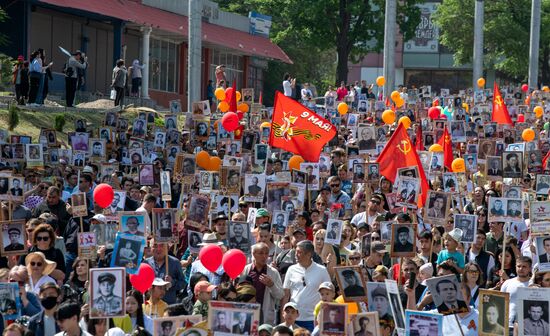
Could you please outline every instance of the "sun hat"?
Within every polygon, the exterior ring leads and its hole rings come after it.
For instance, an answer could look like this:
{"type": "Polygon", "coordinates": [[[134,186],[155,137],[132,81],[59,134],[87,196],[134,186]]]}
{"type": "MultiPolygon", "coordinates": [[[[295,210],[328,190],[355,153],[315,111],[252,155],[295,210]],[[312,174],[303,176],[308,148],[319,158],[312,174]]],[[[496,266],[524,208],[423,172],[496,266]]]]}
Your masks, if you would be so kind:
{"type": "Polygon", "coordinates": [[[463,232],[460,228],[454,228],[453,230],[448,233],[450,237],[456,241],[457,243],[460,242],[461,238],[462,238],[463,232]]]}
{"type": "Polygon", "coordinates": [[[56,262],[48,260],[42,252],[32,252],[28,254],[25,258],[25,265],[29,265],[30,261],[36,256],[41,258],[45,264],[45,267],[42,273],[44,275],[49,275],[56,268],[57,264],[56,262]]]}
{"type": "Polygon", "coordinates": [[[220,242],[215,233],[210,233],[206,232],[208,233],[204,233],[202,238],[202,242],[198,244],[198,246],[217,245],[224,245],[222,244],[224,243],[220,242]]]}

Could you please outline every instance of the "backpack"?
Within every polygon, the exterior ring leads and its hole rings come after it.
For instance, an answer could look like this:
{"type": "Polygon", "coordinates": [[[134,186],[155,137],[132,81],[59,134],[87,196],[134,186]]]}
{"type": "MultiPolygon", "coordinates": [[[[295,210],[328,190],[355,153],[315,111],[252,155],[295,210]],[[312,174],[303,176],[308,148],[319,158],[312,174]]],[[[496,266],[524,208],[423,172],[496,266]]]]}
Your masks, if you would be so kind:
{"type": "Polygon", "coordinates": [[[62,71],[65,75],[67,77],[73,77],[74,71],[74,69],[67,63],[65,63],[64,66],[63,71],[62,71]]]}

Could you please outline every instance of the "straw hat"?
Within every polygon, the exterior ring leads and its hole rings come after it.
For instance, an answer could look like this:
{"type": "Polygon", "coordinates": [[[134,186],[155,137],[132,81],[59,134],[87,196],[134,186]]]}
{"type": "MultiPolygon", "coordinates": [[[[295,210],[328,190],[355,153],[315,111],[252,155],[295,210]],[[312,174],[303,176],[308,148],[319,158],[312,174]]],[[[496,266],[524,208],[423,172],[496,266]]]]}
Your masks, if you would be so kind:
{"type": "Polygon", "coordinates": [[[45,275],[49,275],[56,267],[56,262],[48,260],[42,252],[30,252],[25,258],[25,265],[29,265],[31,258],[32,260],[34,256],[36,256],[42,259],[42,260],[45,265],[45,267],[42,274],[45,275]]]}

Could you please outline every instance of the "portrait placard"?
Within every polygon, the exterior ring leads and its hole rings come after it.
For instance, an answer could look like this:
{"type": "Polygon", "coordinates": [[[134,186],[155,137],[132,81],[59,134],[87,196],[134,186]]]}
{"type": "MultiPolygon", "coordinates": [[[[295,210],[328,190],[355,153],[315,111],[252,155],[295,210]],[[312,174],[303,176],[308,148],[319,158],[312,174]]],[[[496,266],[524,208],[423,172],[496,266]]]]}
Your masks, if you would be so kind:
{"type": "Polygon", "coordinates": [[[125,269],[118,267],[112,268],[95,268],[89,270],[90,282],[90,315],[90,319],[117,317],[125,317],[125,283],[125,269]]]}
{"type": "Polygon", "coordinates": [[[422,336],[439,335],[443,335],[443,315],[436,313],[432,313],[424,311],[418,311],[406,310],[405,313],[406,336],[422,336]]]}
{"type": "Polygon", "coordinates": [[[347,311],[347,304],[330,303],[322,302],[321,304],[319,316],[319,329],[321,335],[336,336],[341,336],[346,335],[347,328],[346,327],[346,321],[348,320],[347,311]]]}
{"type": "Polygon", "coordinates": [[[120,227],[118,217],[114,216],[107,216],[107,223],[90,224],[90,231],[94,233],[96,237],[97,242],[97,246],[104,246],[108,249],[113,249],[116,235],[120,227]]]}
{"type": "Polygon", "coordinates": [[[404,224],[398,224],[396,223],[391,225],[391,243],[391,257],[413,257],[415,254],[415,245],[417,234],[417,224],[406,223],[404,224]]]}
{"type": "Polygon", "coordinates": [[[454,214],[454,228],[458,228],[462,230],[462,235],[461,242],[474,243],[477,230],[477,223],[478,215],[460,214],[454,214]]]}
{"type": "MultiPolygon", "coordinates": [[[[181,316],[159,317],[153,317],[153,330],[154,328],[153,336],[169,336],[176,335],[177,331],[183,329],[201,322],[203,317],[200,315],[183,315],[181,316]]],[[[183,333],[183,335],[196,336],[195,334],[187,334],[183,333]]]]}
{"type": "Polygon", "coordinates": [[[259,325],[260,319],[260,304],[254,303],[242,303],[223,301],[214,301],[212,300],[208,302],[209,306],[208,321],[208,328],[216,334],[223,333],[228,334],[247,335],[252,335],[259,325]]]}
{"type": "Polygon", "coordinates": [[[174,237],[174,233],[177,232],[177,228],[176,215],[177,209],[163,208],[153,208],[152,212],[153,222],[153,229],[155,242],[162,243],[167,243],[173,241],[174,237]]]}
{"type": "Polygon", "coordinates": [[[541,236],[536,236],[532,238],[535,240],[536,252],[538,256],[539,266],[539,272],[545,272],[550,271],[550,235],[545,235],[541,236]]]}
{"type": "Polygon", "coordinates": [[[202,225],[208,225],[208,217],[210,206],[210,199],[208,196],[200,194],[191,195],[187,209],[186,225],[198,228],[202,225]]]}
{"type": "Polygon", "coordinates": [[[479,336],[507,336],[509,330],[508,326],[509,320],[509,304],[510,294],[506,292],[495,291],[493,290],[479,289],[479,336]]]}
{"type": "Polygon", "coordinates": [[[447,275],[431,278],[426,280],[427,285],[432,295],[436,307],[439,313],[446,315],[469,312],[469,307],[463,296],[459,281],[455,275],[447,275]]]}
{"type": "Polygon", "coordinates": [[[95,260],[97,256],[97,246],[98,246],[95,232],[79,232],[78,235],[78,257],[91,260],[95,260]]]}
{"type": "Polygon", "coordinates": [[[400,329],[405,330],[405,316],[399,292],[398,286],[396,281],[386,279],[385,283],[390,304],[392,312],[394,318],[395,326],[398,330],[400,329]]]}
{"type": "Polygon", "coordinates": [[[429,190],[427,196],[427,210],[425,213],[426,220],[438,223],[443,223],[447,220],[448,216],[449,207],[450,201],[450,196],[448,193],[429,190]]]}
{"type": "Polygon", "coordinates": [[[15,220],[13,221],[1,221],[0,223],[2,230],[2,245],[0,246],[0,250],[3,256],[14,255],[22,255],[27,253],[26,243],[27,239],[27,233],[24,220],[15,220]]]}
{"type": "Polygon", "coordinates": [[[288,215],[289,214],[284,211],[280,210],[275,210],[273,213],[271,225],[272,231],[273,234],[282,235],[284,235],[286,231],[287,225],[288,227],[288,215]]]}
{"type": "Polygon", "coordinates": [[[365,313],[351,314],[350,319],[351,334],[360,336],[363,335],[376,336],[380,336],[379,319],[378,312],[363,312],[365,313]]]}
{"type": "Polygon", "coordinates": [[[120,212],[119,215],[120,229],[119,231],[126,234],[131,234],[140,236],[144,236],[148,228],[146,228],[145,214],[140,212],[120,212]]]}
{"type": "Polygon", "coordinates": [[[71,197],[71,203],[72,213],[73,217],[86,217],[88,213],[87,204],[87,200],[86,193],[80,192],[81,193],[72,194],[71,197]]]}
{"type": "Polygon", "coordinates": [[[171,201],[172,199],[171,190],[171,186],[170,171],[166,170],[160,172],[160,179],[161,195],[162,201],[171,201]]]}
{"type": "Polygon", "coordinates": [[[0,285],[0,312],[4,320],[14,320],[20,317],[20,313],[22,306],[20,294],[19,286],[17,282],[2,282],[0,285]]]}
{"type": "Polygon", "coordinates": [[[249,226],[247,222],[229,221],[227,231],[227,241],[229,249],[238,249],[245,253],[246,255],[250,256],[251,243],[250,230],[249,226]]]}
{"type": "Polygon", "coordinates": [[[527,336],[540,335],[540,330],[549,330],[550,326],[550,288],[519,287],[517,293],[517,298],[519,302],[516,303],[516,307],[517,315],[516,319],[519,325],[518,331],[518,335],[523,336],[527,336]]]}
{"type": "Polygon", "coordinates": [[[146,240],[144,236],[140,236],[118,232],[115,239],[115,243],[112,254],[110,267],[124,267],[129,274],[136,274],[139,270],[139,266],[142,261],[143,252],[146,244],[146,240]]]}
{"type": "Polygon", "coordinates": [[[345,266],[343,267],[335,267],[336,275],[339,287],[342,291],[345,302],[356,301],[367,301],[367,296],[365,280],[362,272],[360,266],[345,266]]]}
{"type": "Polygon", "coordinates": [[[327,228],[325,236],[325,244],[339,245],[341,241],[341,235],[343,228],[343,221],[341,220],[330,218],[327,224],[327,228]]]}

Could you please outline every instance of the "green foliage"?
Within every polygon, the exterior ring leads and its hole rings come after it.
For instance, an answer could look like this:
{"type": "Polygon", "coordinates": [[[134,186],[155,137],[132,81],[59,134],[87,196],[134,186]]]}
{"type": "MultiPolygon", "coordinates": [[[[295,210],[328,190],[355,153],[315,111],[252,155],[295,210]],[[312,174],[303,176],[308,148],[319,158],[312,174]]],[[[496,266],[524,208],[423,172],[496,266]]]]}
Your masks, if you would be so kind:
{"type": "MultiPolygon", "coordinates": [[[[515,0],[513,1],[484,1],[484,68],[494,68],[520,81],[527,78],[528,69],[531,5],[531,0],[515,0]]],[[[475,0],[445,0],[439,7],[434,17],[434,21],[440,28],[440,42],[454,53],[455,64],[461,65],[473,62],[474,19],[475,0]]],[[[540,41],[541,53],[547,52],[550,44],[550,31],[543,28],[550,22],[550,0],[543,0],[541,15],[541,36],[540,41]]],[[[544,59],[544,54],[540,57],[544,59]]]]}
{"type": "Polygon", "coordinates": [[[60,113],[55,116],[54,122],[54,126],[55,130],[59,132],[63,132],[63,129],[66,123],[66,117],[64,113],[60,113]]]}
{"type": "Polygon", "coordinates": [[[14,62],[10,57],[4,54],[0,54],[0,90],[3,91],[10,90],[13,88],[12,81],[12,73],[14,62]]]}
{"type": "Polygon", "coordinates": [[[155,126],[160,127],[164,127],[165,125],[164,119],[162,118],[155,118],[154,121],[155,126]]]}
{"type": "MultiPolygon", "coordinates": [[[[8,18],[8,16],[4,10],[0,7],[0,22],[3,22],[7,20],[8,18]]],[[[0,34],[0,45],[2,46],[7,44],[8,40],[7,36],[5,34],[1,33],[0,34]]]]}
{"type": "Polygon", "coordinates": [[[11,104],[9,107],[8,114],[8,129],[9,131],[13,131],[17,126],[18,125],[20,120],[19,115],[20,110],[15,104],[11,104]]]}

